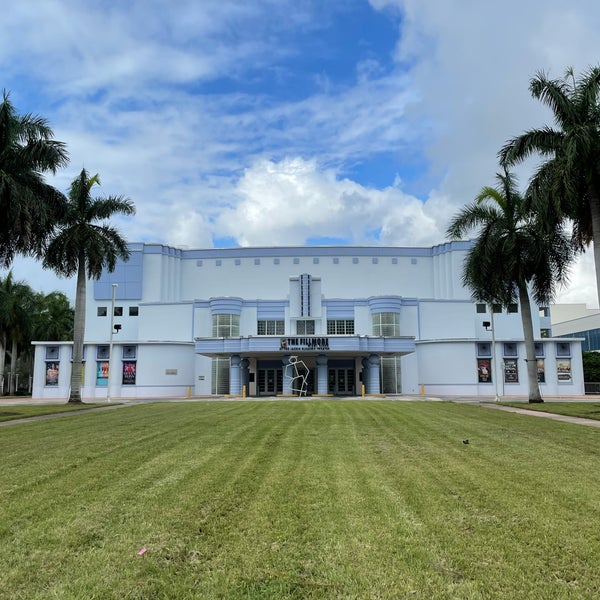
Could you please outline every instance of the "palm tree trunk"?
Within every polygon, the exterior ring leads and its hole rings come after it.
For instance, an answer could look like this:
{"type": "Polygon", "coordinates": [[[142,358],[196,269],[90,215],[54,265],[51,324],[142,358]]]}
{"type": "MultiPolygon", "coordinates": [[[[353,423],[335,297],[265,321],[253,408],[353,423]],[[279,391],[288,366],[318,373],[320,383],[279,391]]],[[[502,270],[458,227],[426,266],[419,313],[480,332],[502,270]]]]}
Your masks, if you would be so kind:
{"type": "Polygon", "coordinates": [[[523,282],[519,284],[519,296],[526,353],[527,376],[529,393],[529,403],[543,403],[540,391],[537,374],[537,366],[535,352],[535,346],[530,301],[526,283],[523,282]]]}
{"type": "Polygon", "coordinates": [[[11,359],[10,373],[9,380],[9,395],[15,395],[16,391],[16,372],[18,353],[17,341],[16,336],[13,336],[12,342],[11,359]]]}
{"type": "Polygon", "coordinates": [[[71,388],[68,403],[81,403],[81,381],[83,350],[83,345],[85,329],[86,282],[85,257],[80,254],[77,276],[76,292],[74,316],[74,331],[73,354],[71,377],[71,388]]]}
{"type": "Polygon", "coordinates": [[[589,192],[590,194],[589,202],[591,217],[593,244],[593,248],[598,298],[598,302],[600,303],[600,196],[597,189],[591,188],[589,192]]]}

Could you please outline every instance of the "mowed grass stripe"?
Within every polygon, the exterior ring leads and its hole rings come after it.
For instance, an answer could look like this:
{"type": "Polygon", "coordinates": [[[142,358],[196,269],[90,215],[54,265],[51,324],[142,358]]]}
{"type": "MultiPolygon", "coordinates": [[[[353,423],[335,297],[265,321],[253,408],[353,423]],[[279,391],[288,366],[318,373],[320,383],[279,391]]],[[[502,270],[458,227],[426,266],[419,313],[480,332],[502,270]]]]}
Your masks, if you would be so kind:
{"type": "Polygon", "coordinates": [[[0,432],[0,448],[6,467],[0,474],[0,565],[6,597],[17,598],[433,598],[593,598],[600,583],[595,567],[600,553],[598,431],[473,407],[441,403],[355,402],[245,402],[235,403],[155,404],[79,416],[75,419],[17,426],[0,432]],[[135,552],[144,545],[148,552],[141,558],[135,552]]]}

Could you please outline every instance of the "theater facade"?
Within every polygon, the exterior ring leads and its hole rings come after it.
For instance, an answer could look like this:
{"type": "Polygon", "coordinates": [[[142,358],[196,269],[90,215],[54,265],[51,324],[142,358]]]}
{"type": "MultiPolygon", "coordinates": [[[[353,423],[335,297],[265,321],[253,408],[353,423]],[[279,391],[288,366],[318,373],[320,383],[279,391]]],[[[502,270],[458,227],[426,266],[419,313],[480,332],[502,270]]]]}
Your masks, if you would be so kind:
{"type": "MultiPolygon", "coordinates": [[[[461,269],[470,242],[452,242],[431,247],[288,247],[204,249],[181,249],[158,244],[131,244],[131,259],[118,264],[116,270],[88,283],[82,397],[86,399],[133,397],[239,396],[343,396],[388,394],[421,395],[527,395],[525,352],[519,305],[503,310],[474,302],[461,282],[461,269]]],[[[580,338],[552,338],[548,308],[533,306],[537,366],[542,395],[584,395],[580,338]]],[[[69,390],[73,344],[65,342],[35,342],[33,396],[41,398],[66,398],[69,390]]]]}

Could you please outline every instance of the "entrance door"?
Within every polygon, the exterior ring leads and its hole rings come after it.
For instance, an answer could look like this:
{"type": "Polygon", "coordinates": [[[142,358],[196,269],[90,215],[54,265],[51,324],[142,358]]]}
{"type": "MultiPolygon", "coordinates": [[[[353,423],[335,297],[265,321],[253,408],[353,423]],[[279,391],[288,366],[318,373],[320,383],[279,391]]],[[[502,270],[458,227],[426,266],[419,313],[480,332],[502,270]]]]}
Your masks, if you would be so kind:
{"type": "Polygon", "coordinates": [[[258,369],[257,376],[257,391],[258,395],[276,395],[282,393],[283,389],[283,369],[268,368],[266,369],[258,369]]]}
{"type": "Polygon", "coordinates": [[[328,369],[328,393],[336,395],[355,395],[355,369],[347,368],[328,369]]]}

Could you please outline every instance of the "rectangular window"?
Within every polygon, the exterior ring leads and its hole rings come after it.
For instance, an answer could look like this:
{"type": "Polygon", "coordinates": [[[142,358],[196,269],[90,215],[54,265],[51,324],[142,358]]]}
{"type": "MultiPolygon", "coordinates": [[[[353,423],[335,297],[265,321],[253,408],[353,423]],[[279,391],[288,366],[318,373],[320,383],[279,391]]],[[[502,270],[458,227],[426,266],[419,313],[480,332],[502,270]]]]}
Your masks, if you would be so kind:
{"type": "Polygon", "coordinates": [[[269,320],[257,320],[257,335],[284,335],[284,320],[276,320],[273,319],[269,320]]]}
{"type": "Polygon", "coordinates": [[[97,316],[100,317],[106,317],[107,315],[107,307],[105,306],[100,306],[102,307],[97,307],[97,316]]]}
{"type": "Polygon", "coordinates": [[[507,312],[510,313],[518,313],[518,304],[514,303],[512,303],[508,305],[507,312]]]}
{"type": "Polygon", "coordinates": [[[296,333],[299,335],[315,335],[315,320],[298,320],[296,323],[296,333]]]}
{"type": "Polygon", "coordinates": [[[45,358],[48,360],[52,360],[54,361],[58,360],[59,356],[59,346],[47,346],[45,350],[45,358]]]}
{"type": "Polygon", "coordinates": [[[340,334],[343,335],[354,335],[354,320],[335,319],[331,319],[327,321],[327,334],[330,335],[340,334]]]}
{"type": "Polygon", "coordinates": [[[480,342],[482,343],[477,343],[477,356],[480,357],[490,357],[491,355],[491,343],[485,342],[480,342]]]}
{"type": "Polygon", "coordinates": [[[129,306],[129,316],[138,316],[139,314],[139,307],[135,306],[131,306],[130,308],[129,306]]]}
{"type": "Polygon", "coordinates": [[[108,360],[109,358],[109,346],[107,345],[98,345],[96,351],[96,358],[99,360],[108,360]]]}
{"type": "Polygon", "coordinates": [[[535,342],[534,346],[535,348],[535,356],[539,358],[541,358],[545,356],[544,349],[544,344],[540,342],[535,342]]]}
{"type": "Polygon", "coordinates": [[[539,307],[539,316],[542,317],[549,317],[550,315],[550,311],[549,307],[539,307]]]}
{"type": "Polygon", "coordinates": [[[550,338],[551,336],[551,330],[549,329],[541,329],[540,332],[540,337],[545,338],[550,338]]]}
{"type": "Polygon", "coordinates": [[[114,316],[123,316],[123,307],[121,306],[115,306],[114,309],[114,316]]]}
{"type": "Polygon", "coordinates": [[[399,313],[390,313],[385,312],[381,313],[376,313],[372,315],[373,323],[373,335],[377,336],[394,337],[400,336],[399,313]]]}
{"type": "Polygon", "coordinates": [[[485,314],[487,311],[487,305],[484,303],[477,303],[476,306],[476,312],[479,314],[485,314]]]}
{"type": "Polygon", "coordinates": [[[238,337],[240,334],[239,315],[225,314],[212,315],[212,337],[238,337]]]}
{"type": "Polygon", "coordinates": [[[135,359],[137,356],[137,346],[133,345],[126,345],[122,347],[122,358],[125,359],[130,359],[128,360],[135,359]]]}
{"type": "Polygon", "coordinates": [[[229,383],[230,361],[229,357],[217,357],[212,359],[211,380],[211,393],[214,395],[221,395],[229,393],[229,383]]]}
{"type": "Polygon", "coordinates": [[[557,343],[556,344],[556,356],[559,357],[570,357],[571,355],[571,348],[570,343],[566,342],[559,342],[557,343]]]}
{"type": "Polygon", "coordinates": [[[514,357],[518,356],[518,351],[517,344],[512,342],[508,342],[510,343],[505,343],[503,344],[504,356],[507,357],[514,357]]]}
{"type": "Polygon", "coordinates": [[[497,314],[502,312],[502,306],[499,304],[494,304],[493,303],[492,308],[493,313],[497,314]]]}

